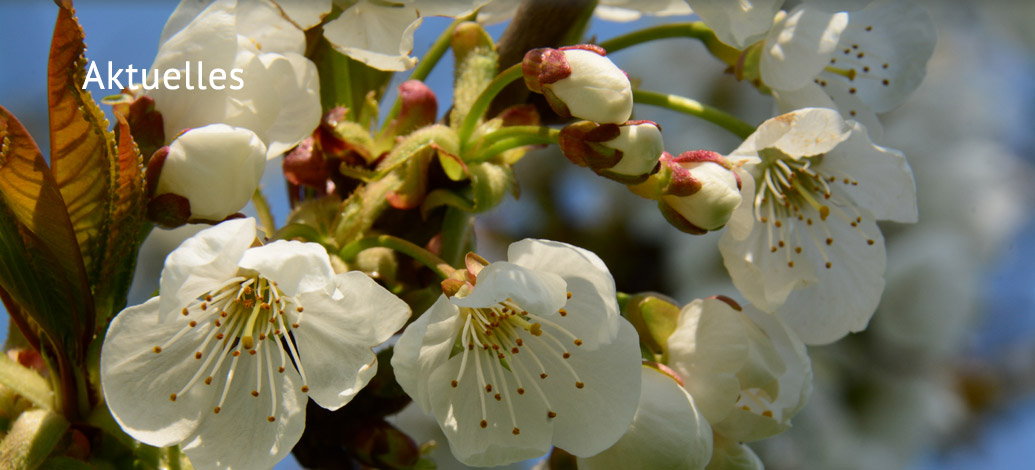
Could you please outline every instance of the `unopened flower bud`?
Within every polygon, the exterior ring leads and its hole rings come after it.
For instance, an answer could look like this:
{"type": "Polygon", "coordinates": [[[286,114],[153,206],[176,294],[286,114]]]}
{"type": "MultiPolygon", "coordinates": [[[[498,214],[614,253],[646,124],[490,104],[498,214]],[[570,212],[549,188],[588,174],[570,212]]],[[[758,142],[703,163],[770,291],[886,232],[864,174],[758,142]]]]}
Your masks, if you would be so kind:
{"type": "Polygon", "coordinates": [[[396,135],[405,135],[421,127],[435,123],[438,110],[437,98],[432,90],[420,80],[408,80],[399,85],[398,90],[401,104],[396,131],[396,135]]]}
{"type": "Polygon", "coordinates": [[[661,212],[672,225],[687,233],[701,234],[724,227],[741,200],[740,180],[724,157],[712,151],[697,150],[685,152],[676,157],[666,152],[660,157],[660,169],[643,183],[629,188],[635,193],[646,198],[658,200],[661,212]]]}
{"type": "Polygon", "coordinates": [[[579,166],[588,166],[600,175],[627,184],[634,184],[642,182],[657,169],[659,158],[664,151],[660,126],[650,121],[629,121],[623,124],[599,124],[588,121],[581,121],[565,127],[561,132],[559,138],[559,145],[567,158],[579,166]]]}
{"type": "Polygon", "coordinates": [[[604,49],[593,45],[579,45],[556,49],[544,48],[531,50],[525,56],[522,67],[526,84],[531,91],[544,94],[551,108],[562,117],[573,117],[603,123],[624,123],[631,116],[633,105],[631,85],[627,75],[606,57],[604,49]]]}
{"type": "Polygon", "coordinates": [[[157,185],[153,194],[156,199],[165,194],[171,194],[184,198],[189,202],[190,218],[194,220],[220,221],[237,212],[250,200],[258,185],[266,163],[266,147],[252,130],[220,124],[213,124],[184,132],[171,143],[161,162],[149,166],[148,177],[157,178],[157,185]]]}

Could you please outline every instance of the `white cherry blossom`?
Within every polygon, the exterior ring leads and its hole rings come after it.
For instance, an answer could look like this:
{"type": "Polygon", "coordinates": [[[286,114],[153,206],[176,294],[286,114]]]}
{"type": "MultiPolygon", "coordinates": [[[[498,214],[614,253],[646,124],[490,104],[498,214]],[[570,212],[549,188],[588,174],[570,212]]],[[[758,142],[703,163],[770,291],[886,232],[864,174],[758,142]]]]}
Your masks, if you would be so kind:
{"type": "Polygon", "coordinates": [[[827,107],[839,109],[845,117],[861,122],[877,141],[882,133],[876,114],[888,112],[896,107],[917,88],[925,75],[927,63],[933,53],[935,42],[934,24],[925,8],[916,2],[897,0],[878,0],[857,11],[839,12],[820,1],[802,4],[780,19],[766,37],[759,69],[764,83],[773,90],[779,110],[786,112],[805,107],[827,107]]]}
{"type": "Polygon", "coordinates": [[[306,43],[303,33],[282,17],[276,6],[265,0],[220,0],[201,2],[183,0],[173,13],[162,32],[158,53],[142,91],[155,99],[155,108],[162,114],[166,140],[171,141],[183,130],[217,123],[246,128],[254,132],[266,144],[268,158],[279,156],[313,131],[319,123],[321,112],[317,68],[304,56],[306,43]],[[174,81],[169,72],[176,72],[174,81]]]}
{"type": "Polygon", "coordinates": [[[778,313],[806,344],[824,344],[865,328],[879,301],[884,285],[885,254],[884,241],[875,221],[913,222],[917,220],[916,192],[911,170],[901,152],[874,145],[859,122],[845,121],[837,111],[809,107],[768,120],[728,157],[732,164],[742,166],[743,202],[735,211],[719,244],[725,265],[737,289],[753,304],[764,311],[778,313]]]}
{"type": "Polygon", "coordinates": [[[790,426],[790,419],[806,404],[812,388],[812,370],[805,346],[778,318],[760,311],[750,305],[742,307],[726,298],[696,299],[681,310],[676,329],[668,339],[668,365],[681,377],[702,415],[708,420],[716,434],[737,442],[755,441],[778,434],[790,426]]]}
{"type": "Polygon", "coordinates": [[[333,0],[275,0],[282,10],[301,29],[308,29],[318,24],[337,6],[342,9],[341,14],[323,26],[325,38],[341,53],[377,69],[391,71],[404,71],[416,66],[417,59],[409,56],[413,48],[414,34],[425,16],[441,16],[456,17],[466,15],[490,0],[402,0],[390,2],[366,0],[351,1],[333,0]]]}
{"type": "Polygon", "coordinates": [[[468,465],[484,466],[499,465],[541,456],[553,445],[582,458],[597,454],[614,444],[627,429],[635,413],[640,392],[640,359],[637,336],[632,326],[619,316],[613,279],[601,259],[588,251],[558,242],[527,239],[510,245],[507,262],[485,264],[468,262],[466,280],[451,298],[445,295],[406,329],[396,346],[392,362],[399,384],[425,412],[432,413],[447,437],[455,458],[468,465]]]}
{"type": "Polygon", "coordinates": [[[104,395],[113,416],[125,432],[141,442],[160,447],[179,444],[197,469],[218,468],[253,469],[269,468],[287,455],[303,433],[307,395],[324,408],[336,409],[348,403],[374,374],[378,363],[370,348],[388,339],[410,316],[407,305],[359,271],[335,275],[323,248],[317,244],[283,240],[252,248],[256,235],[255,219],[236,219],[209,228],[188,239],[168,256],[161,278],[161,295],[122,311],[111,323],[102,348],[100,373],[104,395]]]}

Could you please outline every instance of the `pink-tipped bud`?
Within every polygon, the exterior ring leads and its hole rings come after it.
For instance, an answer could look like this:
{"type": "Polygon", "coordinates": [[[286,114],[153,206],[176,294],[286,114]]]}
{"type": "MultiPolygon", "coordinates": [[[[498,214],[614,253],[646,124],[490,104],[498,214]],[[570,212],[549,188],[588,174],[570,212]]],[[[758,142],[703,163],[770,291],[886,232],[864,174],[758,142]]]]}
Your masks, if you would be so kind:
{"type": "Polygon", "coordinates": [[[734,210],[741,202],[740,184],[738,176],[734,173],[726,160],[719,154],[709,151],[690,151],[674,157],[667,153],[661,157],[661,170],[658,174],[663,184],[659,185],[659,207],[667,220],[675,226],[688,233],[698,234],[722,228],[728,221],[734,210]]]}
{"type": "Polygon", "coordinates": [[[551,108],[562,117],[573,117],[603,123],[624,123],[631,115],[633,105],[631,85],[627,75],[607,58],[603,49],[593,45],[578,45],[558,49],[544,48],[531,50],[526,54],[522,66],[526,86],[533,92],[544,94],[551,108]]]}
{"type": "Polygon", "coordinates": [[[434,123],[437,117],[438,107],[436,96],[430,88],[419,80],[408,80],[399,85],[399,95],[401,103],[400,111],[398,116],[397,135],[405,135],[417,129],[434,123]]]}
{"type": "Polygon", "coordinates": [[[641,183],[658,168],[658,161],[664,150],[660,126],[650,121],[631,121],[621,124],[599,124],[587,121],[581,121],[565,127],[561,132],[559,138],[559,145],[567,158],[577,165],[589,167],[602,176],[627,184],[641,183]]]}

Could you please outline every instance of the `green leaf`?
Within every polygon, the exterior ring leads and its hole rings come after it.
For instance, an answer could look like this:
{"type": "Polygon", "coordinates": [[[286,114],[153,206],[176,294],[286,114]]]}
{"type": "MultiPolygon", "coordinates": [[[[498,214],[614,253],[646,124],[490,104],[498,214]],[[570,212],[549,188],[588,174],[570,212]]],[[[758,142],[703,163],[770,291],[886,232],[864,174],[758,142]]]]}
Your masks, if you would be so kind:
{"type": "Polygon", "coordinates": [[[27,316],[31,317],[55,344],[64,346],[65,351],[78,358],[92,332],[93,301],[75,232],[56,183],[35,142],[17,119],[0,106],[0,235],[0,285],[27,316]]]}
{"type": "Polygon", "coordinates": [[[109,317],[123,308],[133,279],[139,247],[153,226],[145,221],[146,202],[143,160],[130,131],[129,125],[123,116],[116,114],[119,132],[116,179],[112,189],[111,218],[104,256],[100,261],[99,278],[95,280],[95,300],[99,316],[98,325],[104,327],[109,317]]]}
{"type": "Polygon", "coordinates": [[[114,135],[107,130],[109,123],[88,92],[80,88],[85,78],[84,34],[71,8],[62,7],[59,11],[52,40],[48,68],[48,90],[51,156],[50,160],[51,170],[71,219],[84,265],[91,285],[95,285],[102,276],[102,262],[105,258],[114,211],[114,183],[118,169],[114,135]]]}
{"type": "Polygon", "coordinates": [[[461,124],[479,95],[496,76],[499,65],[497,51],[490,35],[477,23],[466,22],[457,26],[451,44],[454,51],[456,60],[454,78],[454,86],[453,109],[450,115],[450,123],[457,127],[461,124]]]}
{"type": "Polygon", "coordinates": [[[12,470],[30,470],[38,468],[60,439],[68,428],[69,424],[61,415],[47,410],[35,409],[24,412],[17,418],[9,432],[0,443],[0,462],[4,463],[4,468],[12,470]]]}
{"type": "Polygon", "coordinates": [[[53,393],[48,382],[36,372],[11,359],[5,354],[0,354],[0,383],[16,392],[40,408],[50,410],[53,406],[53,393]]]}

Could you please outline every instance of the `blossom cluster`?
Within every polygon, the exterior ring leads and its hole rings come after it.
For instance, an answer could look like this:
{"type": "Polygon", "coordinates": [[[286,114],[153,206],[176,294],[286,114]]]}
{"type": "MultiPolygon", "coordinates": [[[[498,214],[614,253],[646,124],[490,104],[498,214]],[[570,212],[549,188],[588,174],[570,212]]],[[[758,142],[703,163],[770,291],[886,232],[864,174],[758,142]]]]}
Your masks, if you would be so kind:
{"type": "Polygon", "coordinates": [[[167,255],[157,296],[115,314],[103,331],[98,370],[102,397],[120,430],[142,444],[181,449],[194,468],[271,468],[304,439],[307,402],[376,431],[342,430],[350,458],[377,468],[414,468],[428,452],[385,421],[409,401],[441,431],[452,457],[466,466],[496,466],[538,458],[556,449],[583,469],[762,468],[762,462],[746,444],[783,433],[812,394],[812,368],[807,346],[828,344],[866,328],[884,289],[885,249],[878,221],[916,222],[918,215],[913,174],[902,152],[880,146],[880,114],[895,107],[918,86],[933,48],[933,26],[923,10],[910,1],[806,2],[781,12],[782,1],[602,1],[596,12],[604,18],[697,13],[696,32],[734,75],[773,97],[780,114],[754,126],[692,100],[642,90],[610,59],[604,43],[527,50],[520,62],[498,72],[499,50],[477,21],[456,21],[440,41],[457,60],[452,110],[439,120],[436,95],[418,79],[402,84],[398,102],[378,129],[378,103],[390,72],[413,68],[412,36],[424,16],[499,19],[514,1],[183,1],[166,23],[152,70],[174,70],[193,61],[241,71],[246,87],[208,90],[126,89],[130,123],[160,136],[140,178],[147,223],[172,228],[189,222],[211,224],[167,255]],[[565,242],[528,238],[509,245],[506,261],[491,262],[476,253],[470,219],[518,190],[513,167],[533,145],[556,144],[567,160],[656,203],[660,216],[688,235],[723,231],[717,247],[742,301],[719,295],[682,304],[657,293],[623,293],[600,255],[565,242]],[[666,151],[661,124],[633,117],[640,103],[668,106],[712,121],[744,138],[732,151],[666,151]],[[294,210],[283,228],[274,226],[258,184],[270,161],[283,166],[294,210]],[[520,81],[541,107],[517,102],[491,115],[490,104],[506,83],[520,81]],[[260,220],[238,213],[254,199],[260,220]]]}

